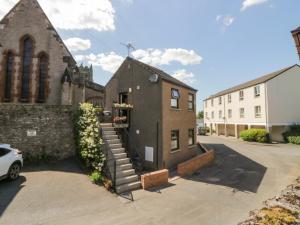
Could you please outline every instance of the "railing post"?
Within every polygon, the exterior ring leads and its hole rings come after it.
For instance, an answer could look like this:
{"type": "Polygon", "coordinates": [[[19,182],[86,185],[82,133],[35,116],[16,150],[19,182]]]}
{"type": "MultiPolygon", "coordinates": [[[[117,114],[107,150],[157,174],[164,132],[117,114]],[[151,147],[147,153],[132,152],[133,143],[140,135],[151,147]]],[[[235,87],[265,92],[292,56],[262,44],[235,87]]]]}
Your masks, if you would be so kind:
{"type": "Polygon", "coordinates": [[[113,186],[115,193],[116,191],[116,170],[117,166],[116,165],[116,160],[114,160],[114,188],[113,186]]]}

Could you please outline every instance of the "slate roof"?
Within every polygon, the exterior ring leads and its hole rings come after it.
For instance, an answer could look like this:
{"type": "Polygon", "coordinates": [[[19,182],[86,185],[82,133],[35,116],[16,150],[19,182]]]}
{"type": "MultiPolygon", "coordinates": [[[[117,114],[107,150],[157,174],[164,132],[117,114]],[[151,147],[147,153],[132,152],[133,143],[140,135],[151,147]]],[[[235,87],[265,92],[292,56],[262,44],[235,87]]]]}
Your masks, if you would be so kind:
{"type": "Polygon", "coordinates": [[[127,57],[126,60],[130,60],[130,61],[135,63],[136,65],[140,66],[154,74],[156,74],[162,79],[173,84],[195,91],[197,91],[196,89],[188,85],[183,82],[180,81],[172,76],[161,70],[155,67],[149,65],[137,60],[130,57],[127,57]]]}
{"type": "Polygon", "coordinates": [[[258,78],[255,79],[241,84],[228,89],[224,90],[213,95],[212,95],[206,99],[205,100],[218,97],[234,92],[247,88],[253,86],[263,83],[264,83],[280,75],[294,67],[300,67],[299,65],[295,64],[295,65],[288,67],[282,69],[269,74],[267,74],[258,78]]]}

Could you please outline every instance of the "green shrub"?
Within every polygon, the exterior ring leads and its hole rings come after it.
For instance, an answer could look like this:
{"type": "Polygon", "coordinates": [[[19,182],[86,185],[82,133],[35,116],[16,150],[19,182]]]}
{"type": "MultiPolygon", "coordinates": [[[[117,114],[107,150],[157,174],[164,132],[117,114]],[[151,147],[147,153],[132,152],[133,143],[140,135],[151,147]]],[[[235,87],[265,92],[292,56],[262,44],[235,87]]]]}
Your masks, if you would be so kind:
{"type": "Polygon", "coordinates": [[[83,161],[86,167],[92,171],[96,171],[101,172],[105,161],[105,157],[102,151],[103,142],[100,136],[99,129],[100,126],[97,115],[100,109],[94,107],[92,104],[86,103],[82,103],[84,104],[80,104],[77,114],[75,124],[75,133],[76,143],[78,154],[83,161]]]}
{"type": "Polygon", "coordinates": [[[300,145],[300,125],[293,125],[290,127],[290,131],[283,133],[283,137],[285,142],[295,144],[300,145]]]}
{"type": "Polygon", "coordinates": [[[95,171],[90,175],[90,180],[91,178],[92,182],[98,184],[102,182],[102,176],[100,172],[99,171],[95,171]]]}
{"type": "Polygon", "coordinates": [[[253,142],[268,143],[270,141],[269,134],[265,129],[248,129],[250,130],[245,130],[241,132],[240,133],[240,137],[245,141],[253,142]]]}

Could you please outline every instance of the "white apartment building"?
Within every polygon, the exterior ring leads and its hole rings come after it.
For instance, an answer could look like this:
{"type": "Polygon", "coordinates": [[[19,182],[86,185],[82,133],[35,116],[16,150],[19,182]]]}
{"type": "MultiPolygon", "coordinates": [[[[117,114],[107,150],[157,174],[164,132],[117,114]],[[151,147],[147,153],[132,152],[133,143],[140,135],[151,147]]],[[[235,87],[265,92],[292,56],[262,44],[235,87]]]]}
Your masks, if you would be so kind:
{"type": "Polygon", "coordinates": [[[242,84],[217,93],[204,100],[204,122],[206,126],[210,128],[210,132],[220,135],[239,137],[239,133],[243,130],[253,128],[266,128],[270,133],[272,140],[277,141],[283,141],[282,133],[287,130],[290,125],[296,124],[300,124],[300,65],[294,65],[242,84]]]}

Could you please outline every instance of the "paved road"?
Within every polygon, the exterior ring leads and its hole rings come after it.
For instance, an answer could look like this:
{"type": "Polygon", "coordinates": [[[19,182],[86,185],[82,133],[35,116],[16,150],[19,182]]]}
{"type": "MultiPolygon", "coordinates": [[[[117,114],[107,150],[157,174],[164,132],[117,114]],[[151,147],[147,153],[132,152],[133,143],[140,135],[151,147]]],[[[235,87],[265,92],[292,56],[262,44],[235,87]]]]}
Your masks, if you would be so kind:
{"type": "Polygon", "coordinates": [[[123,198],[114,196],[106,191],[101,187],[91,184],[87,176],[82,173],[75,161],[64,161],[56,165],[31,168],[24,172],[18,181],[12,182],[0,181],[0,225],[7,225],[107,225],[199,225],[233,225],[247,217],[250,210],[261,207],[263,201],[275,195],[288,184],[300,175],[300,146],[279,144],[275,145],[265,145],[249,144],[233,139],[229,139],[214,137],[199,137],[199,140],[216,150],[216,160],[213,166],[203,169],[193,176],[172,181],[169,186],[159,190],[147,191],[140,190],[133,193],[135,201],[131,202],[123,198]]]}

